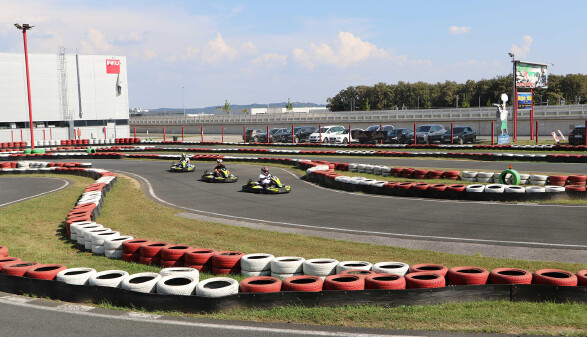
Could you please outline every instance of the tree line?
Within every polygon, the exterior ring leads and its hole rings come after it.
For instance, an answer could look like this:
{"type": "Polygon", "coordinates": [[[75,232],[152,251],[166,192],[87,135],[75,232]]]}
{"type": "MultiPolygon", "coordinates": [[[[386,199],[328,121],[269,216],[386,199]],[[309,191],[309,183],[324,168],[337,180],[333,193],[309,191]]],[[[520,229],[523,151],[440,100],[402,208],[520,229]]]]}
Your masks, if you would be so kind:
{"type": "MultiPolygon", "coordinates": [[[[477,81],[469,80],[464,83],[449,81],[442,83],[431,84],[423,82],[409,83],[400,81],[396,84],[388,84],[381,82],[371,86],[351,86],[342,90],[333,97],[327,99],[327,108],[332,111],[373,110],[417,109],[446,108],[456,107],[463,108],[478,107],[491,107],[493,103],[497,103],[502,92],[511,96],[513,91],[513,81],[511,75],[507,75],[477,81]]],[[[548,78],[548,89],[534,89],[534,105],[580,104],[587,101],[587,75],[579,74],[557,75],[550,74],[548,78]]],[[[512,104],[513,100],[510,96],[508,105],[512,104]]]]}

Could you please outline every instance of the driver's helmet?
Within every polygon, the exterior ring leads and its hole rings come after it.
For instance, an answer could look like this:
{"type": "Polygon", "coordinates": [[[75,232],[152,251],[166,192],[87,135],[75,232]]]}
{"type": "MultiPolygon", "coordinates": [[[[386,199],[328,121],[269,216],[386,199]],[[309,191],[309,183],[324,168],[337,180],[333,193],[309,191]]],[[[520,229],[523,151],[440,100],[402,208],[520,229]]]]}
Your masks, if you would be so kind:
{"type": "Polygon", "coordinates": [[[219,165],[223,163],[222,159],[217,159],[217,164],[219,164],[219,165]]]}
{"type": "Polygon", "coordinates": [[[183,159],[187,158],[187,154],[183,153],[182,153],[181,157],[182,155],[182,159],[183,159]]]}
{"type": "Polygon", "coordinates": [[[269,170],[268,167],[262,167],[261,170],[262,174],[267,175],[269,174],[269,170]]]}

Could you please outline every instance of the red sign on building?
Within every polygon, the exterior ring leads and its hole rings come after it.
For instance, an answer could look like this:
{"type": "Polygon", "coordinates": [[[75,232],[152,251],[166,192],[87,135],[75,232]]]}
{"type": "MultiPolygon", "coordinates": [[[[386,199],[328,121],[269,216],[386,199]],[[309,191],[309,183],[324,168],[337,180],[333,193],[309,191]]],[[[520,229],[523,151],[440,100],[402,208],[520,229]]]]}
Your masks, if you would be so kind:
{"type": "Polygon", "coordinates": [[[119,74],[120,72],[120,60],[112,59],[107,59],[106,62],[106,70],[107,74],[119,74]]]}

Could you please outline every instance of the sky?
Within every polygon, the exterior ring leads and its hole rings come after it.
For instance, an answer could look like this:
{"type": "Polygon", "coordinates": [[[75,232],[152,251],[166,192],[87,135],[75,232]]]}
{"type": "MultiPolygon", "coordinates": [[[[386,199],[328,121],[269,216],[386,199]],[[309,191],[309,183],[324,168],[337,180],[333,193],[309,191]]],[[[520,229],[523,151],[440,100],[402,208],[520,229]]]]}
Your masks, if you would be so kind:
{"type": "Polygon", "coordinates": [[[231,104],[271,103],[288,101],[326,104],[327,98],[350,86],[422,81],[430,83],[487,79],[510,74],[512,66],[508,52],[514,53],[517,60],[553,64],[549,68],[552,74],[587,73],[586,23],[587,0],[533,1],[521,2],[494,0],[377,1],[317,0],[278,1],[120,0],[85,1],[79,0],[0,0],[0,52],[23,52],[22,36],[13,23],[27,23],[35,26],[27,35],[29,53],[57,53],[59,45],[65,47],[67,53],[125,56],[127,61],[130,108],[194,108],[224,105],[225,99],[231,104]]]}

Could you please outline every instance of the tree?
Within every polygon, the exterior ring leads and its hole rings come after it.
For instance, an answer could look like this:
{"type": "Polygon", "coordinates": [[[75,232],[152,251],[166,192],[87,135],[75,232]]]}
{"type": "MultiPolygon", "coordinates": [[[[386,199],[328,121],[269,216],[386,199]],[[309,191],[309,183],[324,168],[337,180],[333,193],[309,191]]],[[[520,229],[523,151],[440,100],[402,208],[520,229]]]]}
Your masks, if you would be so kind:
{"type": "Polygon", "coordinates": [[[290,101],[290,98],[288,98],[288,102],[286,106],[286,109],[288,112],[293,111],[293,106],[290,101]]]}
{"type": "Polygon", "coordinates": [[[229,113],[230,115],[230,105],[226,99],[225,102],[224,109],[228,115],[229,113]]]}
{"type": "Polygon", "coordinates": [[[366,111],[370,111],[369,99],[368,96],[365,100],[365,104],[364,109],[366,111]]]}

